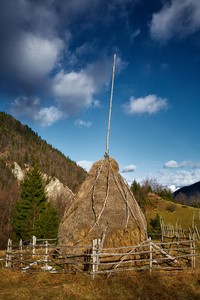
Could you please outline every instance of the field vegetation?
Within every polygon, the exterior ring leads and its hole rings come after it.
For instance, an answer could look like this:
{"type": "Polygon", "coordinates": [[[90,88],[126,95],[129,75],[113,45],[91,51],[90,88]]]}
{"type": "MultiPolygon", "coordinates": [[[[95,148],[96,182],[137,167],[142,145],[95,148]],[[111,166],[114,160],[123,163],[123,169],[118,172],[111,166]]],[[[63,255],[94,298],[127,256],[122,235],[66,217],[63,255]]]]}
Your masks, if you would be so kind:
{"type": "Polygon", "coordinates": [[[153,299],[151,300],[160,299],[166,300],[175,299],[200,299],[200,270],[183,271],[169,275],[161,276],[150,276],[148,272],[138,273],[122,277],[116,276],[108,278],[104,277],[98,277],[93,280],[89,275],[85,276],[81,274],[56,274],[42,273],[30,274],[12,270],[0,269],[0,299],[12,300],[19,299],[66,299],[74,300],[77,299],[107,299],[111,300],[122,299],[153,299]]]}
{"type": "Polygon", "coordinates": [[[145,213],[148,223],[151,219],[155,219],[157,214],[160,216],[166,225],[170,223],[174,226],[175,226],[176,222],[184,229],[192,228],[192,224],[194,219],[194,223],[199,229],[200,227],[200,209],[184,205],[182,205],[178,203],[173,203],[160,198],[160,197],[153,193],[150,193],[148,197],[149,201],[145,207],[146,207],[146,215],[145,213]]]}

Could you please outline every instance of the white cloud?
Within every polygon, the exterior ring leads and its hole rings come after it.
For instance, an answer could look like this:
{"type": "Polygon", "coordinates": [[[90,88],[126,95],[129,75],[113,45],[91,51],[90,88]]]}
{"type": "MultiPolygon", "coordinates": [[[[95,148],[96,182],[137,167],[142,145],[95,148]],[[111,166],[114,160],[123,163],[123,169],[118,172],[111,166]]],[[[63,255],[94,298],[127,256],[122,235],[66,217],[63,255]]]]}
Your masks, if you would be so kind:
{"type": "Polygon", "coordinates": [[[130,37],[131,39],[131,43],[133,43],[134,39],[138,36],[139,36],[141,32],[140,29],[139,29],[135,30],[135,31],[131,33],[130,37]]]}
{"type": "MultiPolygon", "coordinates": [[[[105,55],[93,63],[89,64],[85,68],[78,71],[74,71],[67,73],[62,70],[52,79],[51,84],[52,91],[53,95],[57,98],[57,102],[60,109],[67,117],[76,114],[80,113],[83,109],[92,108],[96,108],[101,107],[101,103],[98,100],[94,99],[94,95],[110,84],[111,79],[112,75],[112,69],[113,57],[108,57],[105,55]]],[[[116,70],[119,74],[127,65],[125,61],[124,61],[118,55],[116,65],[116,70]]]]}
{"type": "Polygon", "coordinates": [[[91,106],[93,102],[93,93],[95,92],[95,88],[94,83],[91,77],[89,76],[83,71],[78,72],[74,72],[66,73],[63,71],[59,72],[52,81],[52,89],[54,96],[56,96],[60,107],[62,111],[64,111],[66,115],[74,114],[79,113],[82,109],[87,108],[91,106]]]}
{"type": "Polygon", "coordinates": [[[194,163],[190,165],[190,168],[199,168],[200,166],[200,162],[196,162],[198,163],[194,163]]]}
{"type": "Polygon", "coordinates": [[[16,72],[20,78],[27,79],[37,79],[45,77],[55,66],[58,61],[60,56],[63,49],[63,43],[61,39],[57,38],[52,38],[52,39],[45,37],[45,38],[35,34],[26,32],[21,32],[19,37],[18,37],[13,41],[8,54],[10,58],[10,62],[9,63],[12,68],[12,70],[16,72]],[[15,51],[12,51],[14,47],[15,51]]]}
{"type": "Polygon", "coordinates": [[[128,182],[130,186],[134,180],[141,184],[146,180],[151,180],[155,181],[160,185],[164,187],[166,187],[174,191],[181,187],[190,185],[200,181],[200,169],[196,169],[195,171],[178,170],[174,171],[166,170],[161,170],[157,172],[157,174],[148,173],[143,173],[138,175],[132,176],[130,176],[130,173],[123,173],[123,175],[128,182]]]}
{"type": "Polygon", "coordinates": [[[134,165],[130,165],[126,167],[122,170],[122,173],[133,172],[136,170],[136,166],[134,165]]]}
{"type": "Polygon", "coordinates": [[[157,177],[157,181],[161,184],[167,186],[174,185],[177,187],[185,186],[190,185],[198,181],[200,181],[200,169],[198,169],[193,172],[182,170],[177,171],[175,172],[171,172],[168,170],[164,170],[160,171],[158,176],[157,177]]]}
{"type": "Polygon", "coordinates": [[[101,104],[99,100],[93,100],[92,106],[95,108],[97,108],[101,107],[101,104]]]}
{"type": "Polygon", "coordinates": [[[124,109],[127,114],[141,114],[146,113],[151,114],[155,114],[161,110],[166,109],[167,109],[168,105],[167,103],[167,99],[164,99],[155,95],[147,95],[149,96],[138,98],[136,99],[132,96],[128,102],[123,105],[124,109]]]}
{"type": "Polygon", "coordinates": [[[174,185],[170,185],[169,187],[168,185],[168,188],[172,193],[176,191],[177,189],[178,188],[174,185]]]}
{"type": "Polygon", "coordinates": [[[200,0],[174,0],[166,3],[163,7],[158,13],[153,14],[152,20],[150,24],[150,33],[152,38],[161,42],[166,42],[174,37],[178,37],[182,38],[194,33],[200,30],[200,0]]]}
{"type": "Polygon", "coordinates": [[[92,161],[82,160],[83,161],[78,161],[77,164],[78,165],[80,166],[88,172],[92,166],[93,164],[93,162],[92,161]]]}
{"type": "Polygon", "coordinates": [[[75,125],[80,126],[90,127],[92,124],[90,121],[84,122],[86,121],[82,121],[81,119],[79,119],[75,121],[75,125]]]}
{"type": "Polygon", "coordinates": [[[171,160],[166,163],[165,164],[163,168],[182,168],[187,166],[190,161],[185,161],[181,162],[178,166],[178,163],[175,161],[173,160],[171,160]]]}
{"type": "Polygon", "coordinates": [[[164,168],[178,168],[178,165],[176,161],[170,160],[172,161],[167,161],[169,162],[165,163],[164,168]]]}
{"type": "Polygon", "coordinates": [[[42,127],[46,127],[50,126],[54,123],[62,119],[63,115],[62,114],[59,110],[59,109],[53,106],[48,107],[50,108],[45,107],[40,109],[38,112],[34,117],[35,121],[39,122],[39,123],[42,127]]]}
{"type": "Polygon", "coordinates": [[[45,127],[49,126],[61,119],[63,118],[63,115],[61,111],[57,108],[53,106],[47,107],[41,107],[41,103],[39,98],[37,97],[29,97],[31,98],[23,97],[17,97],[11,106],[10,111],[14,116],[19,117],[19,116],[26,120],[28,119],[35,123],[39,124],[40,126],[45,127]]]}
{"type": "Polygon", "coordinates": [[[184,161],[180,163],[179,168],[183,168],[187,166],[190,162],[191,161],[184,161]]]}

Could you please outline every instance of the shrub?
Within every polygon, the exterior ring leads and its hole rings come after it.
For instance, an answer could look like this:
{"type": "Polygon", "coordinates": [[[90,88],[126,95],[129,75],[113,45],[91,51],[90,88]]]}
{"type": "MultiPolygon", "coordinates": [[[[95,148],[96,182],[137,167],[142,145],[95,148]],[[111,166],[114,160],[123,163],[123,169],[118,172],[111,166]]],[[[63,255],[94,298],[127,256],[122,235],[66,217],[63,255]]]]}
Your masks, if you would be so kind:
{"type": "Polygon", "coordinates": [[[168,206],[166,210],[171,212],[175,212],[177,208],[178,207],[174,204],[172,204],[168,206]]]}

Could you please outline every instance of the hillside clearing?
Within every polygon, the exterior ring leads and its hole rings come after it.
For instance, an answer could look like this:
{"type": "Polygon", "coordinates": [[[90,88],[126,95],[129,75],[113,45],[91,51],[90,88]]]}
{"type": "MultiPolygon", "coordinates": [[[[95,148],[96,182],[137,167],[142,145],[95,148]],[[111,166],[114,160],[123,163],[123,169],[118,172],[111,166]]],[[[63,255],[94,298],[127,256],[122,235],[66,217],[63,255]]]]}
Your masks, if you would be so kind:
{"type": "Polygon", "coordinates": [[[149,195],[149,199],[153,205],[152,206],[148,205],[147,204],[147,208],[146,217],[149,223],[151,219],[155,219],[157,212],[162,218],[162,219],[166,225],[170,223],[175,226],[178,218],[178,225],[181,225],[183,229],[193,228],[192,227],[193,215],[194,217],[194,223],[199,229],[200,227],[200,209],[188,206],[183,205],[169,201],[164,200],[159,197],[155,195],[149,195]],[[173,204],[175,204],[176,208],[173,212],[166,210],[173,204]]]}

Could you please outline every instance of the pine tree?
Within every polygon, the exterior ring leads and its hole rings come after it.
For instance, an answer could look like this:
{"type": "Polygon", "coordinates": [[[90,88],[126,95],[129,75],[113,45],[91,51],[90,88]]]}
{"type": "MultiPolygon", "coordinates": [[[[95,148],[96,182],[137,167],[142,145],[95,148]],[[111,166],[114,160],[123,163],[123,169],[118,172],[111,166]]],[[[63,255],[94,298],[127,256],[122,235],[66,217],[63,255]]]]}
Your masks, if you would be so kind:
{"type": "Polygon", "coordinates": [[[54,232],[53,236],[55,236],[58,229],[58,218],[56,217],[57,211],[53,208],[47,202],[47,196],[45,192],[45,187],[43,186],[42,175],[39,170],[37,162],[34,162],[34,166],[32,170],[28,174],[26,178],[21,183],[21,196],[20,194],[21,201],[16,202],[15,208],[15,212],[12,223],[13,229],[13,236],[15,241],[17,242],[21,239],[26,240],[30,238],[33,234],[37,236],[37,232],[41,236],[47,237],[44,235],[48,233],[50,237],[50,231],[54,232]],[[44,220],[46,217],[49,221],[45,223],[44,220]],[[46,225],[48,222],[48,226],[46,225]]]}
{"type": "Polygon", "coordinates": [[[45,208],[38,218],[37,219],[34,227],[32,231],[32,234],[36,236],[38,238],[50,238],[57,238],[59,222],[59,217],[57,209],[49,203],[46,203],[45,208]]]}
{"type": "Polygon", "coordinates": [[[141,208],[144,213],[146,212],[145,206],[146,202],[145,196],[144,195],[142,191],[139,183],[138,183],[134,180],[130,188],[133,194],[141,208]]]}

